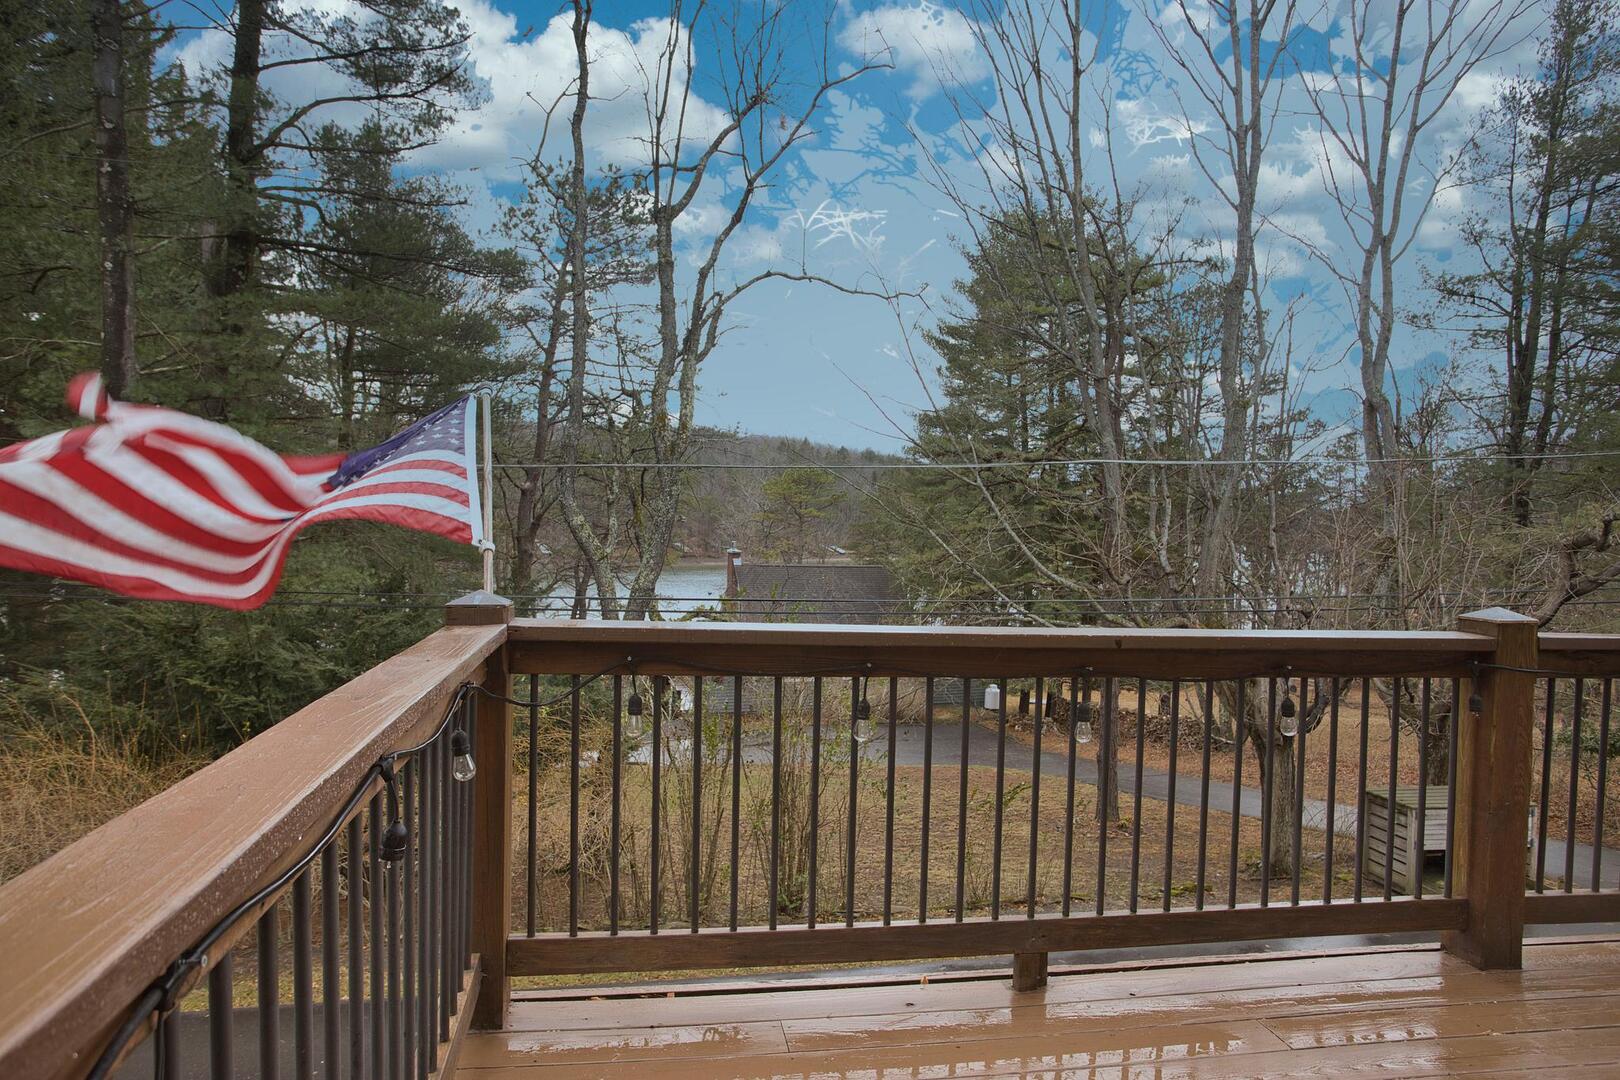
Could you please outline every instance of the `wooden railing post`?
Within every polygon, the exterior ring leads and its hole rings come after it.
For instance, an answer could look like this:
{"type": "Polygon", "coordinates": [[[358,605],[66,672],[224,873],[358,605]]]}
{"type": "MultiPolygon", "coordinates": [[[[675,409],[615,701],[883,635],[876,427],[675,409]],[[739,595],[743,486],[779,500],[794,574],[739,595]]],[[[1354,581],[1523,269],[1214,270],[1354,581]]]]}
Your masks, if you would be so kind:
{"type": "Polygon", "coordinates": [[[1538,665],[1538,626],[1533,618],[1497,607],[1461,616],[1457,629],[1494,638],[1495,651],[1480,669],[1477,684],[1461,694],[1465,703],[1476,690],[1483,705],[1476,716],[1462,707],[1457,735],[1456,790],[1452,795],[1456,849],[1453,855],[1453,891],[1468,903],[1466,928],[1442,934],[1443,948],[1481,970],[1521,968],[1525,902],[1525,874],[1535,676],[1527,671],[1538,665]]]}
{"type": "MultiPolygon", "coordinates": [[[[478,770],[474,789],[471,934],[472,951],[479,955],[480,980],[473,1012],[474,1029],[501,1029],[506,1022],[510,998],[510,982],[506,968],[506,945],[510,927],[511,883],[512,724],[509,704],[480,695],[475,699],[478,717],[474,755],[478,770]]],[[[448,603],[445,617],[448,625],[510,623],[514,609],[510,600],[480,590],[448,603]]],[[[486,658],[483,686],[503,698],[511,693],[505,645],[486,658]]]]}
{"type": "Polygon", "coordinates": [[[1020,992],[1032,991],[1046,986],[1048,981],[1048,954],[1044,952],[1020,952],[1013,955],[1013,990],[1020,992]]]}

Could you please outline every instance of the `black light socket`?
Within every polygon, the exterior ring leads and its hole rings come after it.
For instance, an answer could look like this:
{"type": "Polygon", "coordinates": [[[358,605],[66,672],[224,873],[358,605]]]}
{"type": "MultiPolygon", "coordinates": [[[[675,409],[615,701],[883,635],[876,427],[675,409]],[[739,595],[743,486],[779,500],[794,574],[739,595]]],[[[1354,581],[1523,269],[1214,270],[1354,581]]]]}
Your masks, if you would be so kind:
{"type": "Polygon", "coordinates": [[[386,862],[394,862],[404,858],[408,851],[409,843],[408,829],[402,820],[396,819],[388,824],[382,837],[378,858],[386,862]]]}

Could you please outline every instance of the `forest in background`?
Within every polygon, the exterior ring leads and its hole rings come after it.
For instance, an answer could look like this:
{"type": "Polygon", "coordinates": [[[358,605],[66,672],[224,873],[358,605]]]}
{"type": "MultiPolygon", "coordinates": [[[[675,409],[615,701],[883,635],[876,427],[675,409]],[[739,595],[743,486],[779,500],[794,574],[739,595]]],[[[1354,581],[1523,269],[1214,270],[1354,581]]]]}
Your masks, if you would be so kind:
{"type": "MultiPolygon", "coordinates": [[[[1221,192],[1222,243],[1147,207],[1165,194],[1121,186],[1109,142],[1079,133],[1113,128],[1102,65],[1077,3],[964,4],[994,85],[953,87],[962,125],[1001,152],[977,157],[978,177],[939,172],[930,183],[959,210],[968,272],[937,321],[907,328],[918,379],[938,389],[910,432],[906,470],[819,471],[813,464],[884,465],[876,455],[704,428],[693,413],[704,370],[740,298],[766,280],[855,293],[899,309],[904,295],[779,266],[738,274],[727,249],[828,107],[828,95],[892,64],[880,43],[862,63],[833,62],[837,5],[708,8],[705,64],[726,105],[719,132],[698,140],[683,127],[694,91],[682,78],[647,79],[643,161],[612,168],[585,152],[593,117],[590,3],[568,5],[579,74],[525,167],[523,191],[493,234],[468,231],[465,194],[409,162],[483,100],[467,62],[468,25],[441,0],[371,0],[343,13],[271,0],[244,0],[205,28],[231,41],[218,70],[187,71],[167,59],[177,30],[158,9],[122,0],[7,7],[0,69],[0,441],[15,442],[69,425],[61,390],[74,372],[99,367],[116,395],[200,413],[290,453],[363,448],[481,384],[496,387],[498,585],[517,596],[568,589],[594,618],[657,618],[656,581],[672,559],[713,556],[730,543],[786,560],[843,545],[892,568],[921,620],[1035,624],[1436,627],[1485,602],[1514,605],[1557,627],[1615,628],[1609,587],[1620,575],[1615,484],[1620,170],[1615,3],[1398,0],[1393,37],[1380,0],[1351,2],[1335,77],[1310,81],[1311,117],[1279,114],[1292,39],[1329,13],[1302,0],[1231,0],[1162,42],[1180,80],[1190,160],[1221,192]],[[1296,307],[1274,288],[1256,244],[1287,224],[1261,190],[1275,132],[1298,121],[1319,126],[1354,251],[1298,237],[1336,282],[1355,333],[1346,358],[1360,404],[1353,429],[1333,439],[1300,394],[1302,375],[1323,361],[1294,346],[1296,307]],[[1524,34],[1540,41],[1538,59],[1469,118],[1466,142],[1440,151],[1425,136],[1468,77],[1524,34]],[[1479,209],[1457,236],[1457,260],[1428,266],[1412,243],[1439,191],[1465,188],[1479,209]],[[1393,329],[1405,320],[1435,328],[1456,346],[1453,369],[1397,383],[1393,329]],[[272,74],[292,68],[339,90],[309,102],[273,93],[272,74]],[[690,240],[698,196],[722,208],[719,227],[690,240]],[[782,471],[688,468],[747,459],[782,471]]],[[[259,613],[120,601],[23,575],[0,573],[0,716],[8,746],[83,744],[143,761],[198,761],[232,746],[430,629],[443,599],[479,582],[470,552],[417,534],[347,523],[312,531],[295,544],[279,595],[259,613]]],[[[677,17],[656,61],[662,73],[691,70],[697,46],[677,17]]]]}

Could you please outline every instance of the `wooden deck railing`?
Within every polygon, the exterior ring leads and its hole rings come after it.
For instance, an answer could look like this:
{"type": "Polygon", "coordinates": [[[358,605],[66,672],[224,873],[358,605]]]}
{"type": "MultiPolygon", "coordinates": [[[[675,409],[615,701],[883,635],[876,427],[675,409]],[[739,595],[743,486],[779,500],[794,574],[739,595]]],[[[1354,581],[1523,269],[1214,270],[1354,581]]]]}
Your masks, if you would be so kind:
{"type": "Polygon", "coordinates": [[[1439,930],[1450,951],[1484,968],[1517,966],[1525,922],[1620,921],[1619,858],[1603,863],[1607,770],[1611,677],[1620,674],[1620,638],[1537,634],[1531,620],[1495,609],[1436,633],[1122,631],[514,621],[497,597],[453,605],[448,626],[0,889],[0,1076],[82,1077],[127,1020],[158,1032],[124,1066],[172,1076],[206,1058],[214,1075],[320,1075],[342,1057],[346,1076],[429,1076],[452,1062],[459,1030],[503,1025],[513,976],[1011,954],[1018,984],[1037,985],[1049,951],[1304,936],[1439,930]],[[470,733],[479,774],[469,786],[446,778],[454,731],[470,733]],[[145,1014],[164,980],[178,987],[162,1024],[145,1014]],[[390,759],[402,807],[396,815],[376,768],[390,759]],[[403,860],[389,828],[405,824],[403,860]],[[1101,814],[1111,789],[1121,816],[1101,814]]]}
{"type": "Polygon", "coordinates": [[[1531,619],[1495,609],[1466,617],[1456,631],[1425,633],[1046,630],[711,624],[622,625],[519,620],[509,629],[510,670],[531,676],[531,697],[572,685],[565,707],[527,715],[527,771],[516,813],[516,923],[504,957],[508,976],[1012,954],[1020,982],[1038,983],[1048,951],[1283,937],[1441,931],[1450,950],[1484,967],[1516,967],[1525,920],[1620,919],[1620,899],[1561,878],[1562,894],[1526,893],[1532,754],[1532,686],[1549,672],[1619,675],[1620,638],[1549,636],[1545,663],[1531,619]],[[1097,820],[1104,761],[1117,764],[1120,823],[1097,820]],[[1409,830],[1439,838],[1402,874],[1403,843],[1409,830]],[[982,708],[979,687],[1000,690],[1000,707],[982,708]],[[1015,701],[1035,701],[1021,725],[1015,701]]]}
{"type": "MultiPolygon", "coordinates": [[[[134,1024],[133,1055],[115,1075],[194,1076],[205,1061],[210,1076],[309,1076],[312,1063],[347,1060],[354,1076],[425,1076],[439,1069],[479,984],[465,975],[481,950],[468,936],[471,794],[447,779],[451,733],[475,721],[463,685],[489,678],[504,686],[500,660],[509,608],[474,603],[453,607],[449,625],[302,710],[185,780],[0,887],[0,1076],[48,1080],[88,1075],[126,1021],[134,1024]],[[389,861],[384,826],[399,817],[410,825],[408,852],[389,861]],[[414,748],[393,763],[400,811],[396,815],[375,766],[385,757],[414,748]],[[154,1001],[167,981],[172,1001],[154,1001]],[[176,968],[189,953],[200,962],[176,968]],[[163,1036],[135,1044],[155,1029],[163,1036]]],[[[476,726],[480,735],[504,720],[504,708],[476,726]]]]}

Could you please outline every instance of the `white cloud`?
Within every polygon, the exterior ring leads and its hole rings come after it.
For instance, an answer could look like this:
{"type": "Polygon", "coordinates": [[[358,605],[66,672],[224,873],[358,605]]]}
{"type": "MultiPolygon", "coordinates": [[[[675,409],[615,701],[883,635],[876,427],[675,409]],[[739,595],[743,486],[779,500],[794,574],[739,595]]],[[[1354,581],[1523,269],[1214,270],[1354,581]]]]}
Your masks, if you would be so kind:
{"type": "MultiPolygon", "coordinates": [[[[545,157],[565,155],[567,117],[573,106],[573,87],[577,71],[570,15],[556,15],[537,36],[521,37],[515,16],[494,8],[487,0],[468,0],[461,8],[473,32],[469,55],[475,72],[488,85],[489,103],[460,117],[446,137],[420,155],[420,164],[441,167],[472,162],[505,175],[538,151],[548,109],[553,111],[545,157]]],[[[684,45],[669,46],[671,36],[683,41],[688,29],[664,19],[646,19],[620,30],[593,23],[587,45],[591,60],[591,99],[588,115],[588,150],[604,162],[631,167],[646,160],[650,143],[649,102],[659,82],[661,61],[674,56],[673,82],[678,88],[690,78],[684,45]]],[[[694,94],[685,114],[687,142],[710,140],[727,122],[727,112],[694,94]]]]}
{"type": "Polygon", "coordinates": [[[755,225],[744,225],[733,234],[727,249],[734,263],[745,266],[773,264],[780,261],[783,255],[783,245],[779,230],[755,225]]]}
{"type": "Polygon", "coordinates": [[[915,99],[926,98],[944,86],[987,78],[990,68],[980,48],[974,25],[960,11],[921,0],[915,4],[889,4],[858,14],[839,35],[841,45],[864,60],[889,61],[900,72],[913,78],[908,93],[915,99]]]}
{"type": "MultiPolygon", "coordinates": [[[[555,15],[538,34],[524,34],[515,16],[495,7],[490,0],[465,0],[459,6],[471,32],[468,53],[473,75],[483,85],[487,98],[479,108],[462,111],[437,143],[412,155],[415,166],[450,172],[478,170],[495,179],[514,179],[522,162],[534,157],[546,126],[546,112],[552,110],[547,157],[566,155],[567,125],[576,70],[570,15],[555,15]]],[[[587,43],[593,62],[587,150],[602,161],[630,167],[645,160],[650,142],[648,103],[661,78],[659,64],[674,56],[672,78],[677,93],[689,78],[684,40],[689,28],[664,19],[644,19],[621,30],[594,23],[587,43]]],[[[325,65],[303,65],[270,73],[266,85],[284,102],[294,104],[345,91],[343,77],[325,65]]],[[[185,41],[176,54],[191,74],[218,77],[229,57],[230,39],[225,33],[202,32],[185,41]]],[[[727,112],[694,94],[686,109],[684,138],[689,142],[710,140],[728,121],[727,112]]],[[[370,18],[354,0],[293,0],[300,9],[370,18]]],[[[354,123],[366,114],[363,106],[321,110],[320,118],[354,123]]],[[[284,34],[266,36],[266,56],[291,55],[296,44],[284,34]]]]}

